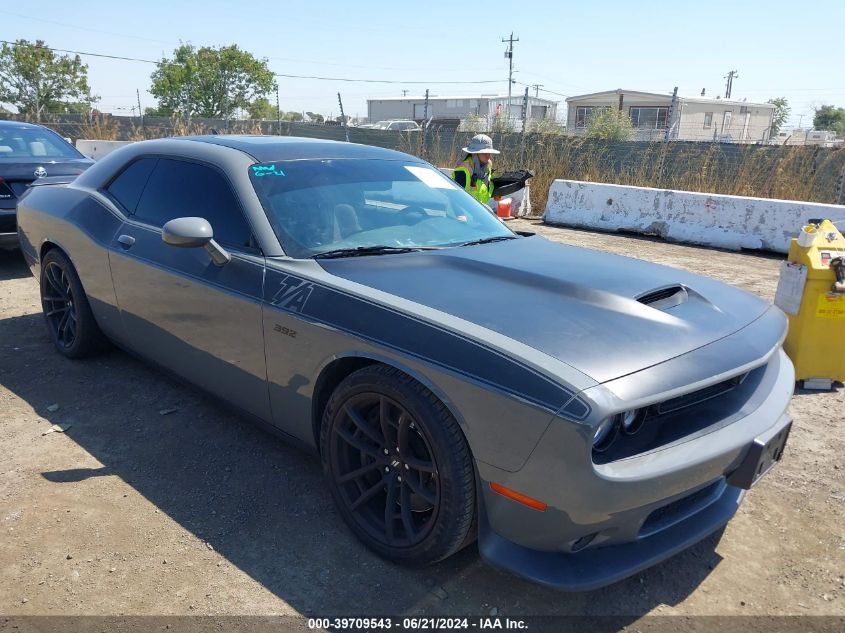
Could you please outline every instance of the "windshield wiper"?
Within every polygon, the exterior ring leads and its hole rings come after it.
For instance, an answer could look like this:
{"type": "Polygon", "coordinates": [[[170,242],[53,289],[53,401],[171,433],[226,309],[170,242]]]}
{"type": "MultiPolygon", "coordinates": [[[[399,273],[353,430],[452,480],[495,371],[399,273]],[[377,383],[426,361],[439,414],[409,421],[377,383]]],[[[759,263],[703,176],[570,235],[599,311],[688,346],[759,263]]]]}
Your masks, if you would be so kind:
{"type": "Polygon", "coordinates": [[[470,246],[490,243],[494,242],[514,239],[518,239],[518,236],[512,235],[510,236],[496,236],[478,239],[462,243],[458,246],[470,246]]]}
{"type": "Polygon", "coordinates": [[[380,246],[361,246],[357,247],[332,250],[316,254],[312,258],[323,258],[327,259],[334,258],[354,257],[361,256],[403,253],[438,249],[439,247],[410,246],[406,247],[387,246],[382,245],[380,246]]]}

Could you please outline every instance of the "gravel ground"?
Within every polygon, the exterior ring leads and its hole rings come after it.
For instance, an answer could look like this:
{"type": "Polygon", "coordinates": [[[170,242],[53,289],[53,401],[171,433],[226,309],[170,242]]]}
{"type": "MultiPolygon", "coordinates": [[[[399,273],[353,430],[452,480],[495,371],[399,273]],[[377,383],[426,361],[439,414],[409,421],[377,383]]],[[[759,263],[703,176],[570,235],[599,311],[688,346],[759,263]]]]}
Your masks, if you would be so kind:
{"type": "MultiPolygon", "coordinates": [[[[254,614],[353,615],[391,614],[618,615],[633,621],[644,614],[844,615],[845,601],[845,391],[795,394],[791,407],[795,422],[784,460],[750,492],[738,514],[719,537],[713,537],[659,565],[611,587],[587,593],[565,594],[538,587],[485,567],[472,546],[444,563],[420,571],[384,563],[357,543],[334,510],[316,459],[260,430],[197,391],[118,350],[85,362],[68,361],[52,351],[40,314],[37,286],[17,253],[0,252],[0,604],[0,613],[8,615],[254,614]],[[55,424],[67,426],[64,432],[44,433],[55,424]]],[[[771,299],[776,285],[779,258],[668,244],[657,240],[555,228],[520,219],[512,227],[537,231],[553,240],[614,252],[703,273],[771,299]]]]}

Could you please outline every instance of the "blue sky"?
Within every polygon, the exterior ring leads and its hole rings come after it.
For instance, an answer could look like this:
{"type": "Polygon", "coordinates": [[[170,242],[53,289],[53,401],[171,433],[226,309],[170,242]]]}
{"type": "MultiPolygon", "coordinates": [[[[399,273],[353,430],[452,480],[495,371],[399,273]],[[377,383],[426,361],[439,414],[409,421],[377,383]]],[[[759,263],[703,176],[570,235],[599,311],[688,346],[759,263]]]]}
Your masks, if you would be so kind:
{"type": "MultiPolygon", "coordinates": [[[[738,69],[732,97],[756,102],[786,95],[792,107],[791,125],[811,122],[813,107],[826,102],[845,107],[845,53],[841,47],[845,3],[841,0],[809,0],[799,3],[770,0],[649,1],[585,0],[578,2],[345,2],[327,1],[223,2],[212,0],[71,3],[49,0],[36,4],[3,2],[2,39],[42,39],[52,47],[149,59],[169,55],[180,42],[214,46],[235,43],[259,57],[266,57],[277,73],[430,82],[420,85],[350,83],[280,78],[281,105],[284,110],[308,110],[337,115],[337,91],[342,93],[346,114],[365,116],[367,97],[402,96],[402,92],[463,95],[507,92],[507,63],[501,38],[513,31],[520,41],[515,44],[515,94],[521,94],[525,84],[544,84],[542,96],[562,101],[566,96],[619,88],[669,93],[676,84],[681,95],[724,94],[726,72],[738,69]],[[489,84],[444,84],[470,80],[494,80],[489,84]]],[[[152,64],[83,57],[89,67],[90,82],[104,112],[129,113],[139,87],[143,106],[155,105],[147,91],[152,64]]]]}

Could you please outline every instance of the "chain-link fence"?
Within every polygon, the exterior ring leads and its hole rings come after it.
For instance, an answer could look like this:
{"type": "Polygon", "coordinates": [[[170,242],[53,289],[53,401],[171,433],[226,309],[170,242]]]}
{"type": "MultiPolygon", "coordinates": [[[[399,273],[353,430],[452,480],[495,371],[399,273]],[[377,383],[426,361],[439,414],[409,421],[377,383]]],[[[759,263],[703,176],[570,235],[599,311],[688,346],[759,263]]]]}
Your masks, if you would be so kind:
{"type": "MultiPolygon", "coordinates": [[[[531,182],[533,208],[542,211],[551,181],[558,178],[703,192],[833,203],[840,202],[842,185],[840,180],[845,164],[845,148],[758,145],[679,141],[664,142],[611,141],[553,134],[492,132],[494,146],[503,153],[494,160],[498,169],[532,169],[536,175],[531,182]]],[[[227,133],[269,134],[345,141],[346,133],[342,125],[278,121],[191,119],[149,117],[139,118],[107,116],[62,115],[41,122],[74,141],[80,138],[111,140],[138,140],[188,134],[227,133]]],[[[461,148],[466,146],[473,133],[448,128],[403,132],[349,127],[349,141],[398,150],[419,156],[440,167],[452,167],[463,157],[461,148]]]]}

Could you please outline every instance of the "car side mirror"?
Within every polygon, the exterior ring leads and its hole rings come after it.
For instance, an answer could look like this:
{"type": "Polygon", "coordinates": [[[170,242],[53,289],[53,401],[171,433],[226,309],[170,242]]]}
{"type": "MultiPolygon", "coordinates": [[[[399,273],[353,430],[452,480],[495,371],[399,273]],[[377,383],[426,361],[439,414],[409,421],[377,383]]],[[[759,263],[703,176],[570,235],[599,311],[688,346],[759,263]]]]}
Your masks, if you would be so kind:
{"type": "Polygon", "coordinates": [[[181,248],[191,248],[204,247],[216,265],[221,266],[227,263],[232,259],[229,253],[213,240],[213,231],[209,222],[203,218],[195,217],[182,217],[168,221],[162,228],[162,240],[169,245],[181,248]]]}

